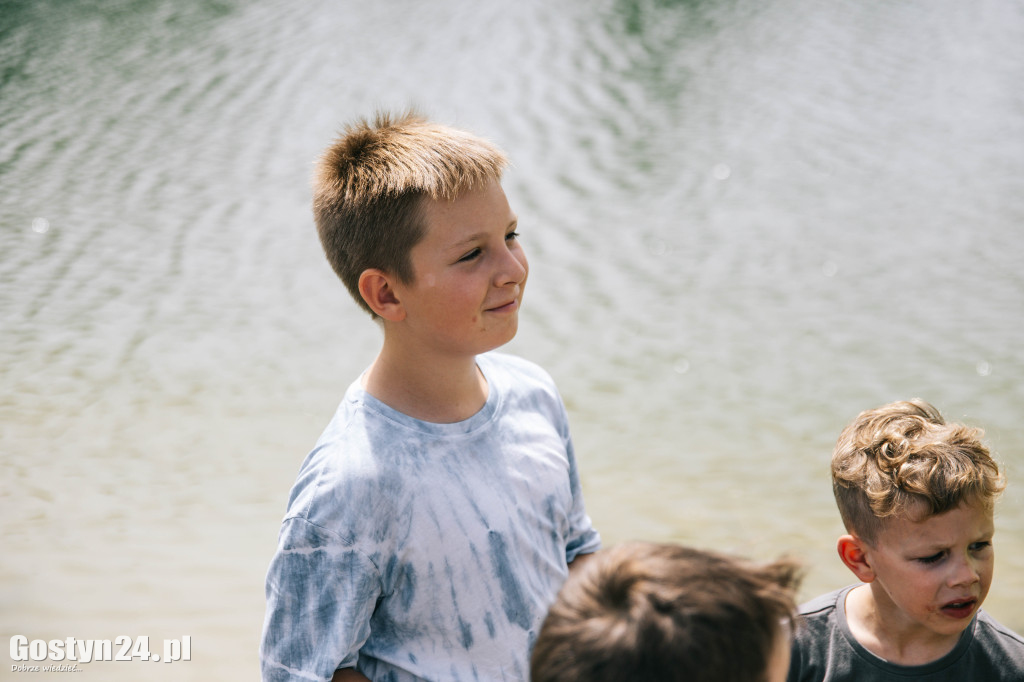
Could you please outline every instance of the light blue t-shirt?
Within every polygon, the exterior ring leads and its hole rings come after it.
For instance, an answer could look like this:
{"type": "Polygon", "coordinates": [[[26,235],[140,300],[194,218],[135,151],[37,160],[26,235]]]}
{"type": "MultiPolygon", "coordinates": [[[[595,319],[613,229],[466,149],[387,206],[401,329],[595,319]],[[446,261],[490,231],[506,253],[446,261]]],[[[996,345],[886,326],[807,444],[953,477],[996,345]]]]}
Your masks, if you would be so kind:
{"type": "Polygon", "coordinates": [[[451,424],[426,423],[399,413],[369,395],[357,381],[350,386],[337,413],[302,466],[293,489],[266,584],[267,610],[260,656],[264,681],[329,680],[337,668],[355,666],[372,680],[415,681],[528,680],[528,656],[547,609],[567,575],[567,562],[599,548],[600,539],[585,511],[565,409],[552,380],[539,366],[509,355],[489,353],[476,358],[490,389],[484,408],[467,420],[451,424]]]}

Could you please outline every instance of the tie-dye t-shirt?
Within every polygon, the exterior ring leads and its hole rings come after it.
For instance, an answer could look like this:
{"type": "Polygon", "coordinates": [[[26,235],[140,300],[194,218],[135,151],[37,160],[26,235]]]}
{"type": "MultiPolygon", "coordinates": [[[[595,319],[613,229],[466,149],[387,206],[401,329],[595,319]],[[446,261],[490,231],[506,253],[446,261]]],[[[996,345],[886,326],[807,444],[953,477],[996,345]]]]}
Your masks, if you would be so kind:
{"type": "Polygon", "coordinates": [[[290,500],[266,583],[267,609],[260,657],[264,680],[329,680],[336,668],[355,666],[374,682],[528,680],[528,655],[547,609],[567,575],[567,562],[599,548],[600,539],[585,511],[565,409],[550,376],[530,362],[508,355],[490,352],[476,359],[490,387],[485,407],[468,420],[451,424],[426,423],[399,413],[367,394],[356,381],[348,390],[337,413],[302,466],[290,500]]]}

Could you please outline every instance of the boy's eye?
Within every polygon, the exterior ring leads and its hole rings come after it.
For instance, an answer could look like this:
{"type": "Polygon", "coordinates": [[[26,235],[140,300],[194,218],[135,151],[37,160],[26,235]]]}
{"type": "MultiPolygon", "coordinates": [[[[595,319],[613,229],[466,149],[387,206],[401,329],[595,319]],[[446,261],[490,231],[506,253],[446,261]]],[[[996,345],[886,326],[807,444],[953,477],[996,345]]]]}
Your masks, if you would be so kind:
{"type": "Polygon", "coordinates": [[[515,231],[511,232],[506,235],[506,239],[507,241],[511,241],[516,239],[519,237],[519,233],[515,231]]]}
{"type": "Polygon", "coordinates": [[[472,260],[479,256],[481,252],[480,248],[476,248],[459,258],[457,262],[467,262],[472,260]]]}
{"type": "Polygon", "coordinates": [[[974,543],[970,546],[971,551],[977,552],[982,551],[992,546],[990,541],[981,541],[974,543]]]}
{"type": "Polygon", "coordinates": [[[916,560],[920,563],[927,564],[933,564],[938,562],[945,556],[945,552],[941,552],[925,557],[921,557],[916,560]]]}

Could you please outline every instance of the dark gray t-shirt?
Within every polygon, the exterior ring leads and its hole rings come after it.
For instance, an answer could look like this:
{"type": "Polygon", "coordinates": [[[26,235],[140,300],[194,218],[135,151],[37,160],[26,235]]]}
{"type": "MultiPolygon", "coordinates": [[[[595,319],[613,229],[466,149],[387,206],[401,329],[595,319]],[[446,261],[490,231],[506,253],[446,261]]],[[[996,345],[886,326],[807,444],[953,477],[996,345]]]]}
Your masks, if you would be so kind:
{"type": "Polygon", "coordinates": [[[975,682],[1024,682],[1024,638],[1004,627],[983,611],[979,611],[952,651],[938,660],[919,666],[903,666],[890,663],[868,651],[853,636],[848,624],[845,608],[846,596],[857,584],[814,598],[800,607],[801,620],[797,627],[788,682],[834,682],[847,681],[868,682],[975,682]]]}

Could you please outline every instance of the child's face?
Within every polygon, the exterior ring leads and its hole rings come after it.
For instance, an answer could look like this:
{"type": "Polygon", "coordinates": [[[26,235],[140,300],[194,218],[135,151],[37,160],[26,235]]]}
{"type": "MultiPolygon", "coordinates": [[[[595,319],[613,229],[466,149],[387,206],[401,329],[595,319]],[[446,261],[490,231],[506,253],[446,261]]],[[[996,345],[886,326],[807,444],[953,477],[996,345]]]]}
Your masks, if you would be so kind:
{"type": "Polygon", "coordinates": [[[924,630],[939,635],[955,635],[964,630],[985,599],[992,579],[994,556],[992,541],[994,529],[992,508],[977,504],[966,505],[916,522],[902,515],[887,520],[873,547],[865,547],[865,554],[875,574],[873,590],[881,616],[889,619],[890,624],[912,630],[924,630]]]}
{"type": "Polygon", "coordinates": [[[474,355],[491,350],[511,340],[517,331],[518,314],[528,273],[528,262],[515,232],[517,220],[499,183],[493,181],[462,194],[453,201],[425,200],[423,207],[426,232],[410,253],[414,276],[413,283],[396,285],[405,311],[405,327],[433,351],[445,354],[474,355]]]}

